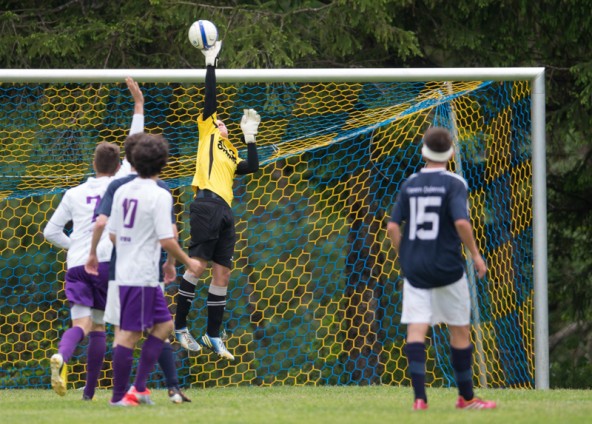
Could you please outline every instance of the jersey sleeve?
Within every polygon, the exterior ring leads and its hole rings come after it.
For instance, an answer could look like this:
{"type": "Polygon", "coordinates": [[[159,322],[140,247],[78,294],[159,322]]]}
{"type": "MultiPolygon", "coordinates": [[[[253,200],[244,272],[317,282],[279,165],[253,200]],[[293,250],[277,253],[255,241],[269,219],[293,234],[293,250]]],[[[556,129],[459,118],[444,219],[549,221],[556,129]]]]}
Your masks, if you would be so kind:
{"type": "Polygon", "coordinates": [[[44,237],[53,244],[59,247],[67,249],[70,247],[71,240],[63,231],[66,224],[73,219],[71,208],[71,198],[67,190],[56,210],[48,222],[44,230],[44,237]]]}
{"type": "Polygon", "coordinates": [[[173,233],[169,218],[172,212],[173,203],[171,194],[165,190],[161,190],[158,197],[154,213],[154,227],[159,240],[173,238],[173,233]]]}
{"type": "Polygon", "coordinates": [[[403,221],[407,220],[409,214],[408,209],[409,202],[408,201],[408,197],[406,194],[406,186],[404,183],[398,195],[392,210],[391,214],[390,221],[396,223],[400,225],[403,221]]]}
{"type": "MultiPolygon", "coordinates": [[[[117,207],[117,203],[115,203],[116,206],[112,208],[110,206],[109,211],[110,217],[108,221],[107,227],[108,233],[113,234],[117,234],[117,229],[120,228],[123,214],[123,211],[121,207],[117,207]]],[[[117,194],[111,198],[111,205],[117,198],[117,194]]]]}
{"type": "Polygon", "coordinates": [[[110,183],[107,188],[103,196],[97,206],[95,210],[95,217],[100,215],[104,215],[108,217],[111,215],[113,202],[115,193],[118,187],[119,187],[119,183],[115,180],[110,183]]]}
{"type": "Polygon", "coordinates": [[[468,205],[468,190],[465,181],[454,180],[451,186],[450,197],[450,214],[454,222],[455,221],[463,219],[466,220],[470,220],[468,205]]]}
{"type": "Polygon", "coordinates": [[[142,114],[134,114],[132,120],[131,126],[130,128],[129,135],[134,135],[132,134],[140,133],[144,131],[144,115],[142,114]]]}
{"type": "MultiPolygon", "coordinates": [[[[170,189],[168,185],[165,181],[158,179],[157,181],[157,185],[165,190],[170,193],[170,189]]],[[[174,210],[172,206],[171,208],[171,213],[170,217],[171,219],[171,223],[175,225],[176,221],[174,210]]]]}

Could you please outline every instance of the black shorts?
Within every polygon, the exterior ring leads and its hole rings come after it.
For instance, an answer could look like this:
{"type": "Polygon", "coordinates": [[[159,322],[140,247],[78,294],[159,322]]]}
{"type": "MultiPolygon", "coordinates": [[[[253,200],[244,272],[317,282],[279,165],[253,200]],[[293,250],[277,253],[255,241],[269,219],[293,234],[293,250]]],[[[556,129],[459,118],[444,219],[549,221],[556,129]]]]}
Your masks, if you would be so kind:
{"type": "Polygon", "coordinates": [[[236,238],[233,211],[224,200],[218,197],[214,197],[200,198],[196,197],[190,205],[190,227],[191,239],[189,249],[189,256],[211,261],[226,267],[232,270],[232,265],[236,238]]]}

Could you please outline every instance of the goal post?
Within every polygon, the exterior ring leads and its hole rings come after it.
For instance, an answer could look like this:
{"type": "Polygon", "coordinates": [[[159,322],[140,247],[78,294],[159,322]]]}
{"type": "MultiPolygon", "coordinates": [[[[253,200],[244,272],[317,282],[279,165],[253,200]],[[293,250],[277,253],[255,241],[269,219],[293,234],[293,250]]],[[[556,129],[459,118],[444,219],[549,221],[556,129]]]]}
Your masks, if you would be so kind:
{"type": "MultiPolygon", "coordinates": [[[[400,324],[400,270],[386,239],[385,224],[401,181],[422,166],[418,147],[423,131],[432,124],[453,128],[460,152],[451,167],[466,171],[477,240],[491,271],[483,280],[472,278],[476,344],[475,382],[480,386],[549,388],[544,68],[487,68],[385,69],[218,69],[219,109],[231,132],[238,133],[242,108],[256,108],[263,118],[257,140],[262,167],[257,175],[242,177],[234,190],[238,240],[225,323],[232,336],[227,344],[238,362],[220,370],[205,355],[195,358],[177,350],[181,382],[197,387],[249,384],[408,384],[402,356],[404,329],[400,324]]],[[[7,301],[0,308],[0,388],[48,386],[49,376],[40,365],[49,358],[69,320],[63,289],[64,254],[48,245],[39,234],[65,191],[91,175],[92,147],[102,139],[122,144],[133,108],[123,80],[131,75],[145,90],[146,131],[164,133],[171,145],[171,159],[163,175],[174,195],[182,243],[188,238],[188,205],[195,154],[197,106],[202,97],[205,70],[128,69],[108,70],[4,70],[0,71],[2,118],[0,172],[6,184],[0,189],[1,293],[7,301]]],[[[437,327],[430,338],[428,356],[428,384],[444,386],[454,384],[447,351],[446,329],[437,327]]],[[[199,291],[189,320],[196,335],[205,328],[205,311],[199,291]]],[[[83,385],[85,353],[80,348],[73,359],[73,384],[83,385]]],[[[101,386],[110,386],[112,374],[104,369],[101,386]]],[[[170,288],[166,294],[171,301],[176,288],[170,288]]],[[[158,385],[157,371],[150,378],[158,385]]]]}

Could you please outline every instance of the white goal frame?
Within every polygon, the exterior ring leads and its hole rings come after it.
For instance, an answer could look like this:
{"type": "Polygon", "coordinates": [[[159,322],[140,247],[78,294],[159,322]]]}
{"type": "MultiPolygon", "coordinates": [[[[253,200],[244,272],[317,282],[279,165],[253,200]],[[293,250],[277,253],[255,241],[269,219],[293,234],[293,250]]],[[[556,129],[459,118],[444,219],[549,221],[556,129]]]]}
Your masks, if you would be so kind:
{"type": "MultiPolygon", "coordinates": [[[[546,167],[545,110],[545,69],[541,67],[516,67],[514,68],[442,68],[404,69],[400,68],[348,69],[219,69],[216,74],[218,82],[234,83],[239,82],[375,82],[448,81],[508,81],[519,80],[531,82],[532,180],[533,190],[533,239],[534,269],[534,313],[535,389],[549,389],[548,286],[547,263],[547,216],[546,167]]],[[[0,83],[70,83],[123,82],[129,75],[139,82],[167,83],[172,82],[198,83],[204,81],[205,69],[0,69],[0,83]]]]}

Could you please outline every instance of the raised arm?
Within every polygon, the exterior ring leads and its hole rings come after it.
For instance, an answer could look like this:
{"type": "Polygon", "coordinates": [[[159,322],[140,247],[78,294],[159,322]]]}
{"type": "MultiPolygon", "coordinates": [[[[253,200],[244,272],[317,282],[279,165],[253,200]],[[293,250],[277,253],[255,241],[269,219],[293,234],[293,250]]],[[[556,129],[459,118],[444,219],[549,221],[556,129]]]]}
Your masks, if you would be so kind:
{"type": "Polygon", "coordinates": [[[142,92],[137,82],[130,77],[126,77],[126,84],[134,100],[134,108],[132,122],[129,134],[130,135],[142,132],[144,131],[144,97],[142,92]]]}
{"type": "Polygon", "coordinates": [[[217,41],[209,50],[201,50],[205,57],[206,70],[205,85],[205,93],[204,100],[203,117],[204,121],[216,112],[217,108],[216,78],[215,73],[218,55],[221,48],[221,41],[217,41]]]}
{"type": "Polygon", "coordinates": [[[260,123],[261,119],[260,115],[253,109],[245,109],[240,123],[243,134],[243,139],[247,146],[247,160],[239,162],[236,172],[239,175],[254,173],[258,171],[259,167],[258,153],[256,147],[256,140],[255,136],[258,132],[258,127],[260,123]]]}

